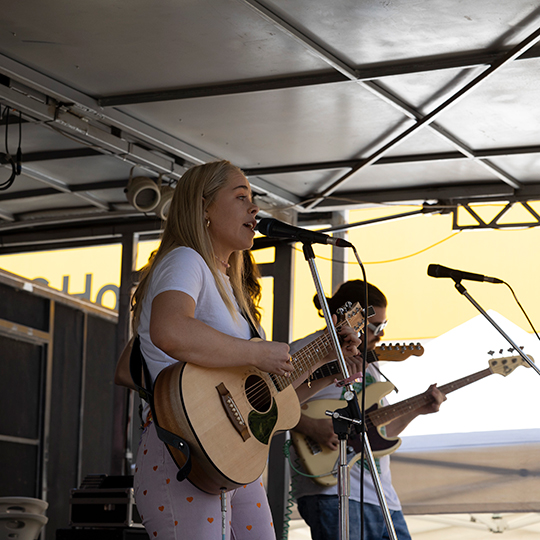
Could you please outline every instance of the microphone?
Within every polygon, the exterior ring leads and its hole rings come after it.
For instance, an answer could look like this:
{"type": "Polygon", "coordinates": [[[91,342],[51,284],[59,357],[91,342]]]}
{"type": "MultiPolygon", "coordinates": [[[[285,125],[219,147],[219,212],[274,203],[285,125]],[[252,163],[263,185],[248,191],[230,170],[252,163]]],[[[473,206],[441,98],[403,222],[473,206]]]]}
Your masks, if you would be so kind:
{"type": "Polygon", "coordinates": [[[485,276],[480,274],[471,273],[449,268],[436,264],[430,264],[428,267],[427,274],[432,277],[439,278],[449,277],[453,279],[457,282],[463,279],[497,284],[504,283],[503,281],[497,278],[485,276]]]}
{"type": "Polygon", "coordinates": [[[290,238],[305,243],[328,244],[340,247],[353,247],[351,243],[341,238],[335,238],[325,234],[293,226],[272,218],[262,218],[254,229],[266,236],[281,238],[290,238]]]}

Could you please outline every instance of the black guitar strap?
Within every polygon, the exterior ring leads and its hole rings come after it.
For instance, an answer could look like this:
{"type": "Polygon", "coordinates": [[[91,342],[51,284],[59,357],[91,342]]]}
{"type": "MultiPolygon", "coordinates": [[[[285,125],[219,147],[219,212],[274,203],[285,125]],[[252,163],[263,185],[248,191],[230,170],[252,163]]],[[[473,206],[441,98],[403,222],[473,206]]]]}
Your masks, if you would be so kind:
{"type": "Polygon", "coordinates": [[[188,443],[179,436],[159,426],[158,419],[154,408],[153,389],[152,379],[146,362],[142,354],[140,347],[140,339],[138,335],[134,340],[130,357],[130,374],[141,398],[148,402],[152,413],[153,420],[159,439],[166,444],[171,446],[181,451],[187,459],[183,466],[179,468],[177,475],[177,480],[182,482],[189,474],[192,466],[190,450],[188,443]],[[141,375],[142,372],[144,375],[144,387],[141,375]]]}
{"type": "Polygon", "coordinates": [[[262,339],[260,333],[254,325],[250,317],[242,310],[241,313],[243,317],[246,321],[248,324],[250,328],[251,338],[258,338],[262,339]]]}

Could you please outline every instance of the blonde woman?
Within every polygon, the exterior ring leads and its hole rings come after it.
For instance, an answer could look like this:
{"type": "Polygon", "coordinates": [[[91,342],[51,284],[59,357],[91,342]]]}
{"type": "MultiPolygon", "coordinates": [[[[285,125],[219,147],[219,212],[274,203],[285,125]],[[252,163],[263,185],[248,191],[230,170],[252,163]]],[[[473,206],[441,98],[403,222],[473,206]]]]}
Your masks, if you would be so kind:
{"type": "MultiPolygon", "coordinates": [[[[252,365],[266,372],[286,377],[292,370],[288,344],[268,341],[250,341],[251,333],[250,325],[257,327],[253,302],[244,286],[243,265],[244,251],[252,247],[258,207],[253,201],[250,185],[243,172],[226,160],[194,167],[185,173],[176,187],[160,245],[143,272],[143,277],[134,295],[134,330],[140,338],[141,350],[154,380],[163,368],[179,360],[212,368],[252,365]]],[[[134,483],[137,506],[150,538],[204,540],[221,538],[221,497],[203,492],[186,480],[176,481],[177,467],[164,444],[158,439],[152,419],[146,422],[139,447],[134,483]]],[[[248,485],[227,493],[227,539],[257,538],[263,540],[276,539],[263,482],[259,479],[248,485]]],[[[124,353],[117,368],[116,382],[133,388],[124,353]]],[[[356,345],[359,341],[355,333],[348,329],[342,335],[350,354],[356,354],[356,345]]]]}

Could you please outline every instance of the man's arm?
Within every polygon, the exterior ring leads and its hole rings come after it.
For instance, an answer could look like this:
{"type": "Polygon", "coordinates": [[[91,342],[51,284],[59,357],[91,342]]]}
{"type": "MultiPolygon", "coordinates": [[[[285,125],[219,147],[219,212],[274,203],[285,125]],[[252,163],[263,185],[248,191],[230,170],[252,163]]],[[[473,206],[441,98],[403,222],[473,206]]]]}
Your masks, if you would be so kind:
{"type": "Polygon", "coordinates": [[[386,427],[386,432],[387,436],[394,437],[399,435],[409,424],[412,421],[420,415],[429,414],[438,412],[442,403],[447,399],[445,394],[444,394],[438,389],[436,385],[431,385],[425,393],[427,395],[431,397],[431,401],[425,405],[402,416],[389,423],[386,427]]]}
{"type": "Polygon", "coordinates": [[[299,422],[294,429],[294,431],[307,436],[314,440],[314,441],[326,446],[332,450],[337,450],[339,442],[338,438],[334,431],[332,420],[328,418],[318,419],[312,418],[302,414],[299,422]]]}

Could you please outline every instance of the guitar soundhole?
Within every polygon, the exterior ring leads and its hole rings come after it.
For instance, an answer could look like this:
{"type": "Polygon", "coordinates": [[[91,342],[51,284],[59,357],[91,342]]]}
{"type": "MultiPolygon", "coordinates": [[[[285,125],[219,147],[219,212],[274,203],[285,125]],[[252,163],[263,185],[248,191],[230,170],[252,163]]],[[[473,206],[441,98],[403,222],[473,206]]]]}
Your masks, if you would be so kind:
{"type": "Polygon", "coordinates": [[[270,390],[263,379],[255,375],[250,375],[246,380],[245,384],[246,396],[249,402],[254,409],[260,412],[265,412],[270,408],[271,402],[271,395],[270,390]]]}

